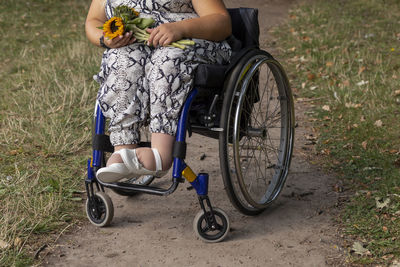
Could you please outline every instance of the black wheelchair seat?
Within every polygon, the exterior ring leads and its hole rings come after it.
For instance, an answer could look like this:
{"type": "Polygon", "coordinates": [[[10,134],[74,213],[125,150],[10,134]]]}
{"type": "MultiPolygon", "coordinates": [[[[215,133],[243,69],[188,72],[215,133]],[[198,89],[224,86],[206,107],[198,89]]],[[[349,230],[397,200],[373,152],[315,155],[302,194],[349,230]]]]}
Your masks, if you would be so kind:
{"type": "Polygon", "coordinates": [[[232,49],[232,56],[229,64],[225,65],[202,64],[198,66],[195,76],[194,83],[194,87],[199,88],[199,96],[204,95],[210,95],[210,90],[218,91],[223,88],[226,75],[242,56],[247,53],[250,49],[259,48],[259,34],[258,11],[257,9],[249,8],[232,8],[234,9],[227,9],[231,17],[233,28],[232,35],[227,40],[232,49]]]}

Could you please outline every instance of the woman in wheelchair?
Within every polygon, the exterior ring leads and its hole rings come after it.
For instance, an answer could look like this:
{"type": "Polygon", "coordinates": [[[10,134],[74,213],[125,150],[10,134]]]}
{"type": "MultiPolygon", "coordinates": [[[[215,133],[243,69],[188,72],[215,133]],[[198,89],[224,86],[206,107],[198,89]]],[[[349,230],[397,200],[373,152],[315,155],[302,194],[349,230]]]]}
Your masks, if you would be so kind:
{"type": "Polygon", "coordinates": [[[155,0],[151,1],[129,0],[92,0],[86,22],[86,33],[89,40],[95,45],[107,48],[103,55],[100,71],[94,78],[100,85],[97,100],[102,112],[109,120],[110,139],[115,151],[108,160],[106,166],[97,171],[97,180],[108,183],[115,182],[125,178],[144,175],[163,176],[172,164],[172,151],[180,110],[193,84],[193,77],[196,67],[200,64],[227,64],[231,54],[231,48],[225,40],[231,33],[231,20],[222,0],[155,0]],[[100,27],[113,16],[113,8],[121,5],[126,5],[136,9],[143,17],[150,16],[155,20],[155,27],[148,30],[150,36],[147,44],[137,42],[130,32],[113,39],[104,38],[100,27]],[[151,134],[151,148],[137,147],[140,140],[140,129],[149,123],[151,134]],[[173,42],[184,38],[192,38],[196,44],[183,49],[168,46],[173,42]]]}

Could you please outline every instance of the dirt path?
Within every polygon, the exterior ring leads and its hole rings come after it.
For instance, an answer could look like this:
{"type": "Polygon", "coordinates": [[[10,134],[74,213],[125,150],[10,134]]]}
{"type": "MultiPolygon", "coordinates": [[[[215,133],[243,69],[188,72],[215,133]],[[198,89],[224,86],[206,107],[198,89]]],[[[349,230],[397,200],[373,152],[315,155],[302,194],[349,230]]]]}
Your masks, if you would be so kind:
{"type": "MultiPolygon", "coordinates": [[[[225,210],[230,218],[232,229],[224,243],[207,244],[197,239],[192,229],[192,221],[199,208],[195,191],[187,191],[188,183],[183,184],[174,194],[167,197],[144,195],[128,198],[110,193],[115,207],[115,215],[111,227],[99,229],[87,223],[72,233],[62,237],[55,246],[41,253],[48,256],[44,260],[47,266],[224,266],[324,266],[328,264],[340,265],[340,253],[336,241],[336,229],[332,221],[337,195],[332,189],[334,178],[321,173],[316,167],[310,165],[305,158],[308,147],[304,137],[307,131],[303,108],[298,102],[296,108],[296,118],[299,126],[296,130],[296,145],[290,173],[285,189],[272,207],[257,217],[247,217],[242,215],[232,207],[224,191],[218,163],[217,141],[195,135],[189,139],[187,162],[196,172],[207,171],[211,176],[210,197],[213,204],[225,210]],[[207,156],[203,161],[198,159],[203,153],[207,156]]],[[[268,49],[269,39],[266,34],[269,28],[285,19],[289,8],[296,0],[225,0],[228,7],[250,6],[258,8],[261,28],[263,48],[268,49]]]]}

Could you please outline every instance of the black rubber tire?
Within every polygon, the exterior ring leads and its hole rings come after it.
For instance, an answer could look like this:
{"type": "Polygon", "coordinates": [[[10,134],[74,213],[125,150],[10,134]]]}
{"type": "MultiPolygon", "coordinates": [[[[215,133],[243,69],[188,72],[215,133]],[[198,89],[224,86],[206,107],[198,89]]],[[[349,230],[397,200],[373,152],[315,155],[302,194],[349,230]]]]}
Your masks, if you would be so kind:
{"type": "Polygon", "coordinates": [[[287,177],[293,149],[294,133],[294,113],[293,98],[287,77],[282,67],[271,55],[264,51],[256,49],[247,53],[238,63],[228,77],[225,87],[225,92],[220,125],[224,130],[219,136],[220,163],[225,189],[232,204],[242,213],[248,215],[256,215],[262,212],[280,193],[287,177]],[[268,188],[264,189],[259,186],[255,187],[262,197],[254,196],[249,179],[254,179],[258,183],[262,182],[268,188]],[[261,86],[259,81],[265,78],[263,74],[264,67],[267,71],[266,85],[269,85],[269,81],[273,80],[272,86],[266,86],[267,90],[258,90],[261,86]],[[279,103],[274,107],[279,110],[269,116],[269,101],[279,103]],[[270,127],[267,120],[270,116],[280,127],[270,127]],[[265,114],[265,120],[261,123],[252,117],[265,114]],[[260,167],[261,163],[257,163],[256,152],[266,163],[260,167]],[[268,154],[271,148],[276,155],[273,163],[268,154]],[[275,130],[275,135],[280,135],[276,142],[270,133],[274,131],[272,128],[276,128],[281,130],[275,130]],[[245,160],[242,151],[246,151],[247,170],[243,172],[245,160]],[[263,102],[265,93],[269,96],[268,103],[263,102]],[[252,175],[249,170],[255,170],[261,174],[252,175]],[[267,172],[273,172],[272,176],[267,178],[267,172]],[[256,163],[259,168],[250,168],[256,163]],[[258,128],[250,126],[259,123],[258,128]],[[247,143],[246,148],[241,143],[247,143]],[[264,142],[269,142],[267,147],[264,142]],[[273,94],[277,95],[273,99],[273,94]],[[257,141],[252,142],[252,138],[257,141]]]}
{"type": "Polygon", "coordinates": [[[90,222],[94,225],[98,227],[102,227],[106,226],[110,224],[113,218],[114,214],[114,209],[112,201],[110,197],[106,193],[102,192],[96,192],[94,198],[95,203],[93,203],[87,199],[86,202],[86,210],[87,216],[90,222]]]}
{"type": "MultiPolygon", "coordinates": [[[[215,243],[220,242],[225,239],[230,229],[230,224],[229,219],[226,213],[222,210],[218,208],[213,208],[214,215],[217,221],[218,229],[211,230],[206,227],[207,224],[204,211],[200,210],[196,215],[193,222],[193,228],[197,236],[202,240],[209,243],[215,243]]],[[[207,215],[209,215],[210,211],[207,211],[207,215]]]]}

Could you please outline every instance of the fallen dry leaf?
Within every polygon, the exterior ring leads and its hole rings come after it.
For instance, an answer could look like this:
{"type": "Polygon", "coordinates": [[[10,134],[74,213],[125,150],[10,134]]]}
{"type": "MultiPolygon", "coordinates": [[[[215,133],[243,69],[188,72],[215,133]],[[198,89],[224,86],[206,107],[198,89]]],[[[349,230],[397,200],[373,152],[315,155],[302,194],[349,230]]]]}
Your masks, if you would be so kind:
{"type": "Polygon", "coordinates": [[[376,120],[378,121],[375,121],[374,125],[377,127],[382,127],[383,123],[381,120],[376,120]]]}
{"type": "Polygon", "coordinates": [[[382,208],[388,207],[391,201],[390,198],[382,199],[378,197],[375,198],[376,203],[376,207],[379,209],[384,209],[382,208]]]}
{"type": "Polygon", "coordinates": [[[307,59],[303,56],[302,56],[299,58],[300,62],[306,62],[309,60],[307,59]]]}
{"type": "Polygon", "coordinates": [[[400,96],[400,90],[395,90],[394,95],[396,96],[400,96]]]}
{"type": "Polygon", "coordinates": [[[362,104],[357,104],[353,103],[349,102],[351,103],[345,103],[345,107],[350,108],[358,108],[362,107],[362,104]]]}
{"type": "Polygon", "coordinates": [[[18,237],[16,237],[14,241],[14,247],[20,247],[23,243],[22,239],[18,237]]]}
{"type": "Polygon", "coordinates": [[[384,232],[388,232],[388,228],[385,226],[383,226],[382,229],[384,232]]]}
{"type": "Polygon", "coordinates": [[[365,248],[364,247],[362,243],[357,241],[353,243],[352,250],[350,250],[356,254],[361,255],[366,255],[370,254],[369,250],[365,248]]]}
{"type": "Polygon", "coordinates": [[[363,66],[359,68],[358,75],[360,75],[364,70],[365,72],[366,67],[364,66],[363,66]]]}
{"type": "Polygon", "coordinates": [[[330,67],[334,65],[334,63],[330,61],[329,60],[326,64],[327,67],[330,67]]]}
{"type": "Polygon", "coordinates": [[[344,191],[344,189],[342,185],[340,184],[335,184],[333,187],[333,189],[334,191],[339,193],[344,191]]]}
{"type": "Polygon", "coordinates": [[[328,149],[322,149],[321,152],[322,155],[330,155],[331,151],[328,149]]]}
{"type": "Polygon", "coordinates": [[[358,86],[362,86],[368,84],[369,82],[370,81],[365,81],[363,80],[357,83],[358,86]]]}
{"type": "Polygon", "coordinates": [[[10,155],[14,155],[18,154],[18,150],[12,150],[7,153],[10,155]]]}
{"type": "Polygon", "coordinates": [[[317,140],[317,138],[311,134],[309,135],[305,135],[306,140],[317,140]]]}
{"type": "Polygon", "coordinates": [[[10,246],[9,243],[6,242],[2,240],[0,240],[0,249],[6,249],[10,246]]]}
{"type": "Polygon", "coordinates": [[[367,143],[368,145],[367,141],[363,141],[365,142],[362,142],[362,146],[365,151],[367,148],[367,143]]]}
{"type": "Polygon", "coordinates": [[[326,111],[330,111],[330,106],[329,105],[325,105],[321,108],[326,111]]]}
{"type": "Polygon", "coordinates": [[[353,144],[349,143],[346,144],[342,146],[344,149],[352,149],[353,148],[353,144]]]}

